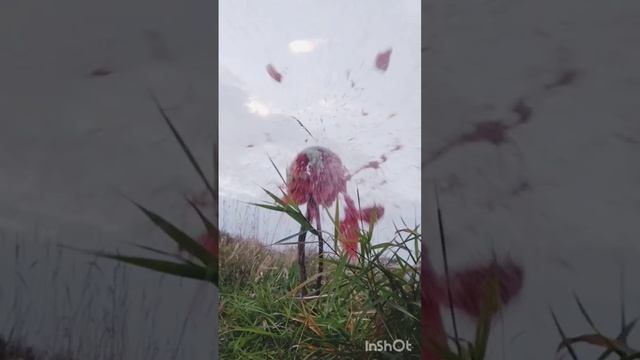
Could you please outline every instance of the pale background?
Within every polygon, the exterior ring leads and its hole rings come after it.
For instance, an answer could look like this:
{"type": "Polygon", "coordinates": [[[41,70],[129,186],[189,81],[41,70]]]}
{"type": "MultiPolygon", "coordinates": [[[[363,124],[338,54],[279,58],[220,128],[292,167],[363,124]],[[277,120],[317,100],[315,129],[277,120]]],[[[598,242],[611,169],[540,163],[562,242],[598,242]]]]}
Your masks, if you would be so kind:
{"type": "Polygon", "coordinates": [[[340,156],[345,166],[352,172],[385,154],[388,160],[377,169],[362,170],[348,183],[348,191],[355,200],[357,188],[360,192],[362,207],[378,202],[385,207],[385,214],[377,231],[376,241],[391,240],[395,223],[400,225],[402,219],[413,226],[420,221],[420,2],[416,0],[388,1],[286,1],[269,2],[247,1],[222,1],[220,7],[220,158],[221,226],[226,230],[269,243],[298,231],[293,220],[249,207],[236,201],[254,202],[268,199],[261,187],[280,194],[277,187],[282,182],[269,160],[269,155],[283,174],[298,152],[309,146],[318,145],[329,148],[340,156]],[[388,69],[385,73],[375,67],[376,55],[390,48],[392,52],[388,69]],[[266,68],[271,63],[282,75],[282,82],[278,83],[268,75],[266,68]],[[291,116],[300,120],[313,136],[309,135],[291,116]]]}

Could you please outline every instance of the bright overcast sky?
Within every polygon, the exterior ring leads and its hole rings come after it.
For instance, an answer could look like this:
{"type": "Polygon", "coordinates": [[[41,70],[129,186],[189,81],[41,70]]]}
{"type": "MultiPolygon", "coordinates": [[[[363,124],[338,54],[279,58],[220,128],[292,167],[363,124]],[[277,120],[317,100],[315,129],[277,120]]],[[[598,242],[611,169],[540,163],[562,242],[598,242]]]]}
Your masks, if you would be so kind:
{"type": "Polygon", "coordinates": [[[385,205],[386,213],[380,231],[403,218],[410,223],[419,222],[420,190],[420,0],[318,1],[303,0],[257,1],[235,1],[225,0],[220,3],[220,190],[223,198],[253,201],[264,198],[260,185],[275,191],[281,181],[269,161],[270,155],[283,172],[298,152],[308,146],[317,145],[328,147],[339,155],[347,168],[352,172],[371,162],[387,158],[377,169],[366,169],[356,175],[348,185],[348,191],[354,196],[358,187],[363,207],[374,202],[385,205]],[[386,72],[376,68],[376,56],[392,49],[386,72]],[[292,117],[299,119],[312,136],[292,117]],[[274,68],[270,76],[267,68],[270,64],[274,68]]]}

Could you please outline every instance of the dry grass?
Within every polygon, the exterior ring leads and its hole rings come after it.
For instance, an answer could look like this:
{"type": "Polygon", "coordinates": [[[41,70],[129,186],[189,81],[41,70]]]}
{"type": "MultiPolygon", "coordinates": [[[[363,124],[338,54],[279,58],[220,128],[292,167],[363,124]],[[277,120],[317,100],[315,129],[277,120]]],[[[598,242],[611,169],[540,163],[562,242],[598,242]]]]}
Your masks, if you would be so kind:
{"type": "MultiPolygon", "coordinates": [[[[287,277],[297,265],[297,248],[289,246],[271,246],[252,238],[245,238],[224,233],[221,236],[219,247],[220,255],[220,266],[225,275],[226,286],[245,283],[249,281],[258,281],[269,275],[277,273],[287,277]],[[232,269],[234,271],[224,271],[226,270],[232,269]]],[[[317,272],[317,250],[308,248],[306,262],[309,276],[314,276],[317,272]]]]}
{"type": "Polygon", "coordinates": [[[0,338],[0,360],[72,360],[72,357],[60,354],[50,355],[39,351],[30,346],[25,345],[17,341],[8,341],[1,337],[0,338]]]}
{"type": "MultiPolygon", "coordinates": [[[[419,268],[414,264],[407,264],[398,259],[382,258],[381,253],[394,254],[393,249],[400,247],[410,251],[420,238],[413,236],[403,241],[392,241],[374,249],[369,245],[371,233],[362,232],[363,250],[356,264],[347,264],[344,258],[336,256],[333,252],[325,253],[323,284],[320,293],[299,298],[300,276],[297,261],[297,246],[276,245],[270,246],[259,241],[222,234],[219,246],[220,262],[219,354],[221,359],[265,359],[269,358],[300,359],[381,358],[395,354],[364,353],[364,342],[382,339],[405,339],[417,345],[419,296],[418,281],[419,268]]],[[[307,253],[308,284],[314,284],[317,273],[317,252],[312,242],[307,253]]],[[[405,358],[416,358],[417,353],[396,354],[405,358]]]]}
{"type": "Polygon", "coordinates": [[[266,274],[270,272],[289,269],[296,263],[296,252],[290,248],[285,248],[281,251],[266,245],[254,239],[246,239],[232,236],[228,234],[222,234],[219,246],[220,256],[220,265],[222,269],[234,269],[234,273],[226,273],[233,278],[226,277],[228,281],[239,283],[262,278],[266,274]]]}

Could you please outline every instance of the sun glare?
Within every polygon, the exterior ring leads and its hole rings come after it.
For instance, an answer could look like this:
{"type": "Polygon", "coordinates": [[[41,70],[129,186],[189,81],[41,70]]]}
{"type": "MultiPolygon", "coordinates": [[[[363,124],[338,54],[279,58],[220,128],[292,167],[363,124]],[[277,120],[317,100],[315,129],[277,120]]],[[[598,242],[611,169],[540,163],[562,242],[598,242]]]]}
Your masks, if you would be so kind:
{"type": "Polygon", "coordinates": [[[258,101],[254,99],[251,99],[246,105],[250,113],[256,114],[263,117],[269,116],[270,112],[269,108],[265,104],[258,101]]]}
{"type": "Polygon", "coordinates": [[[317,41],[313,40],[295,40],[290,42],[288,46],[290,52],[295,54],[308,53],[312,52],[316,47],[318,43],[317,41]]]}

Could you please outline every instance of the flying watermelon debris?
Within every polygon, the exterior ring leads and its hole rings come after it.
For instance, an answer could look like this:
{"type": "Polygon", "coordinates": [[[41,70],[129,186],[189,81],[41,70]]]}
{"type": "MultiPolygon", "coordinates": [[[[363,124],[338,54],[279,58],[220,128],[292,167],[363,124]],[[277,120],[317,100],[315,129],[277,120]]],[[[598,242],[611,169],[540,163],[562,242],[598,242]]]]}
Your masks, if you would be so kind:
{"type": "Polygon", "coordinates": [[[100,66],[93,70],[90,74],[90,76],[95,77],[100,77],[107,76],[113,73],[113,70],[105,66],[100,66]]]}
{"type": "Polygon", "coordinates": [[[281,83],[282,79],[282,74],[276,70],[274,66],[272,64],[268,64],[266,68],[267,72],[272,79],[279,83],[281,83]]]}
{"type": "Polygon", "coordinates": [[[392,51],[391,47],[390,49],[380,53],[376,56],[375,63],[376,68],[383,72],[385,72],[388,68],[392,51]]]}

